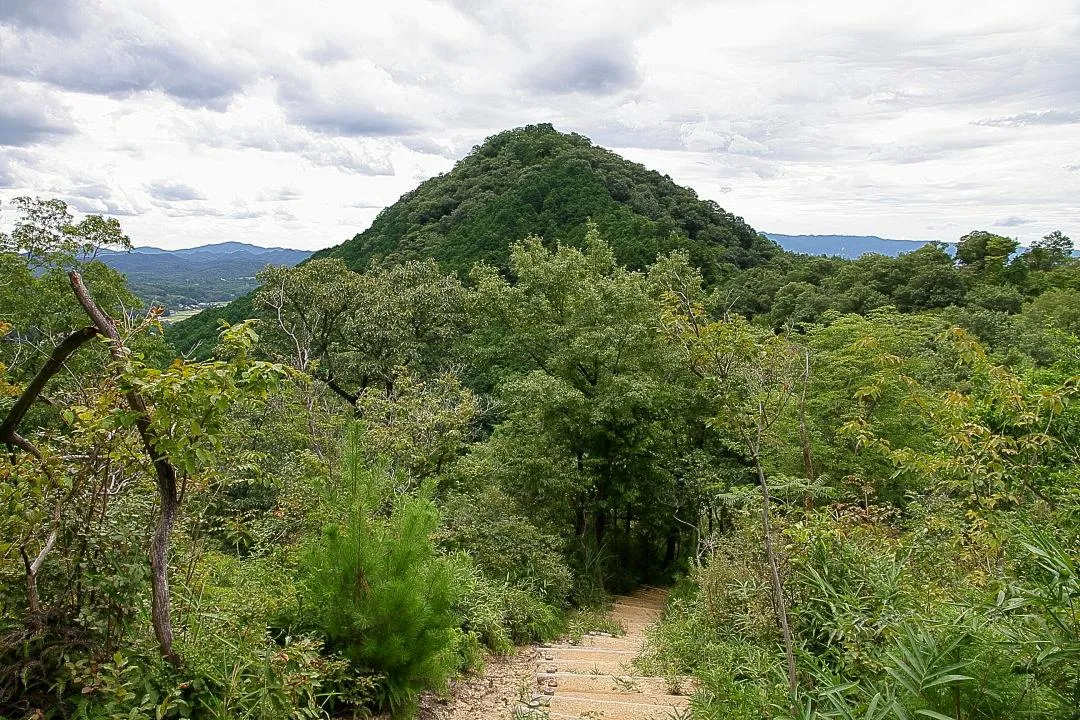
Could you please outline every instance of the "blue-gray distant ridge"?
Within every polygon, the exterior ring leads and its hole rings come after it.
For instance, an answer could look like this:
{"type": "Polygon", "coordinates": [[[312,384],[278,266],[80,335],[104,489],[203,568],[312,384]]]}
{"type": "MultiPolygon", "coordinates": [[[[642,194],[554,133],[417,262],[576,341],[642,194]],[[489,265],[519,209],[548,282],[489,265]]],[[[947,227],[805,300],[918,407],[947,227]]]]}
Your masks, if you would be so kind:
{"type": "MultiPolygon", "coordinates": [[[[911,252],[935,241],[931,240],[907,240],[883,238],[876,236],[832,235],[789,235],[767,232],[763,232],[766,236],[788,251],[810,255],[836,256],[849,259],[854,259],[869,253],[875,253],[895,257],[903,253],[911,252]]],[[[944,243],[951,254],[955,248],[955,243],[944,243]]]]}
{"type": "Polygon", "coordinates": [[[231,301],[257,288],[256,274],[268,265],[293,266],[310,256],[309,251],[280,248],[268,248],[237,242],[225,242],[177,250],[165,250],[153,247],[138,247],[129,252],[106,252],[99,257],[103,262],[123,273],[135,294],[148,304],[162,304],[171,310],[204,306],[231,301]]]}

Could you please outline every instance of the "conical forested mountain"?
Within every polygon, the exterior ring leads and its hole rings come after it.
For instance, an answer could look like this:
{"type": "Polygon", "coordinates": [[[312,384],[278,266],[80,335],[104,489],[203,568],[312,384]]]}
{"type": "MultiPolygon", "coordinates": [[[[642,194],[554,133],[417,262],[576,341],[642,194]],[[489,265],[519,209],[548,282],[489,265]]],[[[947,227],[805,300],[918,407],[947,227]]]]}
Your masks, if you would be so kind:
{"type": "MultiPolygon", "coordinates": [[[[479,260],[503,267],[511,244],[533,234],[547,241],[576,244],[583,241],[588,223],[594,221],[622,264],[635,269],[645,268],[661,253],[684,248],[709,282],[719,278],[725,270],[759,265],[780,251],[777,246],[742,220],[663,175],[596,145],[583,135],[560,133],[549,124],[538,124],[499,133],[477,147],[447,173],[429,179],[380,212],[370,227],[342,244],[316,253],[313,257],[340,257],[354,270],[363,271],[374,261],[391,263],[433,257],[445,270],[465,273],[479,260]]],[[[244,297],[227,306],[205,311],[172,327],[169,336],[178,349],[185,351],[201,340],[208,343],[216,336],[220,320],[238,321],[252,314],[250,298],[244,297]]]]}
{"type": "Polygon", "coordinates": [[[713,202],[699,199],[693,190],[679,186],[668,177],[597,146],[581,135],[560,133],[547,123],[501,132],[474,149],[449,172],[426,181],[379,214],[370,228],[342,244],[318,255],[342,257],[352,269],[364,269],[372,260],[395,261],[433,257],[447,270],[467,271],[477,260],[503,265],[510,243],[530,235],[575,244],[583,240],[589,219],[598,225],[602,235],[614,248],[621,263],[633,268],[644,268],[660,253],[684,247],[710,277],[722,264],[746,267],[761,263],[775,252],[775,245],[713,202]]]}

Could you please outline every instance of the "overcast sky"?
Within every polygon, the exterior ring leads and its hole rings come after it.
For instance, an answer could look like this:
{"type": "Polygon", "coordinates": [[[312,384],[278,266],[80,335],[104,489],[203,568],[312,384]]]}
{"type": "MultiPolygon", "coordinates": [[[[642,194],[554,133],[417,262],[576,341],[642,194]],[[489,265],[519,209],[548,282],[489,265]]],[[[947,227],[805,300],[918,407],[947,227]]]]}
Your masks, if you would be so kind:
{"type": "Polygon", "coordinates": [[[1076,0],[931,0],[824,2],[763,0],[566,2],[495,0],[336,2],[265,0],[162,1],[0,0],[0,200],[26,194],[63,198],[78,211],[116,215],[136,244],[173,248],[229,240],[303,248],[333,246],[368,226],[378,211],[426,178],[447,170],[488,134],[524,124],[548,121],[667,174],[763,230],[784,233],[843,233],[919,239],[954,239],[970,229],[983,228],[1031,241],[1056,228],[1080,237],[1080,3],[1076,0]]]}

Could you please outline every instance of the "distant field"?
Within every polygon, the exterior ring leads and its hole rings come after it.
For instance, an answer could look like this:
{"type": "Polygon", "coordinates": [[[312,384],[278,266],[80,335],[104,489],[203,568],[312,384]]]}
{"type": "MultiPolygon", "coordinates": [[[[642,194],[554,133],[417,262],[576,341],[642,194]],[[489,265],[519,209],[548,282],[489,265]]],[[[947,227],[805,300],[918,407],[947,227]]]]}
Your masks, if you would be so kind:
{"type": "MultiPolygon", "coordinates": [[[[206,309],[206,307],[202,308],[195,308],[173,311],[168,317],[163,318],[163,322],[168,323],[176,323],[191,317],[206,309]]],[[[226,305],[226,302],[209,303],[207,307],[220,307],[226,305]]]]}

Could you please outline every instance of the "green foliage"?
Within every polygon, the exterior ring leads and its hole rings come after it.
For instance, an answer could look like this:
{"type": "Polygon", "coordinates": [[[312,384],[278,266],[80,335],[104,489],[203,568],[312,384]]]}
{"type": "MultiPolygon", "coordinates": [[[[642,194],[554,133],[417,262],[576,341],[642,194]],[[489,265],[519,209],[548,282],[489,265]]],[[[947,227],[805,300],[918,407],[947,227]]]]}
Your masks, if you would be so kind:
{"type": "Polygon", "coordinates": [[[0,235],[0,253],[9,253],[23,256],[31,268],[59,268],[68,269],[92,260],[101,251],[109,248],[127,250],[131,248],[130,239],[122,233],[118,220],[90,214],[76,224],[65,203],[59,200],[43,200],[39,198],[17,197],[10,202],[21,215],[10,235],[0,235]]]}
{"type": "Polygon", "coordinates": [[[244,720],[327,718],[326,708],[345,698],[351,699],[367,685],[367,692],[373,692],[374,680],[352,677],[344,660],[325,657],[319,642],[305,638],[285,638],[281,645],[268,641],[240,646],[226,642],[221,648],[222,654],[198,666],[179,671],[166,667],[153,656],[127,656],[119,652],[105,662],[90,664],[82,661],[69,665],[69,682],[79,691],[71,717],[88,720],[124,720],[133,717],[178,718],[205,718],[209,720],[244,720]],[[350,686],[348,694],[341,690],[350,686]]]}
{"type": "Polygon", "coordinates": [[[987,271],[1000,272],[1009,257],[1019,245],[1015,240],[984,231],[974,231],[961,237],[957,244],[956,257],[965,267],[977,272],[987,271]]]}
{"type": "Polygon", "coordinates": [[[211,355],[216,344],[216,338],[223,324],[231,325],[257,316],[253,301],[254,292],[237,298],[224,306],[206,309],[180,322],[168,324],[165,329],[165,335],[170,345],[183,354],[204,357],[211,355]]]}
{"type": "MultiPolygon", "coordinates": [[[[531,507],[541,522],[561,529],[575,557],[580,592],[590,593],[589,583],[601,583],[615,559],[644,574],[661,570],[675,558],[654,540],[669,533],[675,543],[681,533],[671,510],[694,500],[694,477],[676,477],[676,447],[690,430],[676,409],[693,400],[686,375],[656,332],[660,314],[651,279],[616,266],[612,249],[591,230],[585,251],[563,246],[552,252],[535,239],[513,246],[511,261],[514,285],[489,266],[477,266],[472,276],[476,286],[469,299],[475,330],[470,340],[470,356],[498,381],[496,396],[501,423],[472,463],[474,475],[488,475],[522,507],[531,507]]],[[[694,275],[683,259],[675,262],[687,277],[694,275]]]]}
{"type": "Polygon", "coordinates": [[[271,316],[264,324],[268,331],[267,349],[297,369],[314,374],[352,403],[368,387],[391,391],[398,375],[404,370],[419,373],[435,372],[444,365],[450,343],[461,330],[463,293],[459,279],[442,273],[433,261],[409,262],[391,267],[375,268],[363,275],[348,271],[341,260],[322,258],[291,268],[267,268],[259,277],[265,284],[255,297],[256,306],[271,316]]]}
{"type": "Polygon", "coordinates": [[[1024,310],[1025,315],[1040,324],[1053,327],[1075,336],[1080,336],[1080,291],[1069,288],[1062,288],[1049,290],[1035,298],[1024,310]]]}
{"type": "Polygon", "coordinates": [[[564,560],[562,542],[558,537],[541,531],[530,519],[519,512],[510,498],[496,488],[488,487],[474,493],[452,496],[442,502],[443,525],[438,534],[439,545],[449,552],[466,552],[483,572],[486,577],[505,582],[557,607],[562,606],[570,593],[571,573],[564,560]]]}
{"type": "MultiPolygon", "coordinates": [[[[720,720],[724,718],[760,718],[773,716],[772,705],[783,703],[785,691],[781,678],[783,658],[775,652],[779,646],[774,623],[765,623],[773,633],[764,642],[761,635],[745,637],[725,623],[728,618],[741,617],[751,619],[757,611],[737,600],[722,599],[715,593],[720,587],[717,582],[726,570],[700,568],[672,594],[663,622],[649,631],[642,657],[636,662],[641,673],[660,675],[677,688],[687,676],[693,676],[697,686],[693,701],[694,717],[720,720]],[[709,582],[712,588],[706,592],[698,583],[709,582]],[[715,604],[719,599],[726,609],[715,604]]],[[[765,628],[757,625],[760,618],[751,620],[756,633],[765,628]]],[[[761,598],[742,597],[755,606],[761,598]]]]}
{"type": "MultiPolygon", "coordinates": [[[[625,160],[578,134],[562,134],[546,123],[502,132],[487,139],[449,172],[429,179],[380,212],[368,229],[335,247],[316,253],[310,263],[321,258],[339,258],[355,271],[367,271],[374,261],[385,266],[434,260],[441,270],[464,278],[478,262],[504,269],[509,265],[511,245],[533,235],[547,243],[583,247],[590,223],[595,223],[610,243],[619,263],[641,271],[660,255],[683,249],[711,282],[736,269],[755,266],[780,252],[776,245],[714,202],[699,199],[694,191],[675,184],[670,178],[625,160]]],[[[185,353],[200,343],[206,352],[221,319],[231,323],[253,316],[250,295],[223,308],[207,310],[170,328],[170,341],[185,353]]]]}
{"type": "MultiPolygon", "coordinates": [[[[461,629],[466,639],[474,639],[476,643],[497,654],[508,654],[518,644],[550,642],[564,630],[566,623],[562,606],[554,604],[541,596],[505,579],[483,573],[465,552],[456,556],[456,580],[462,592],[455,607],[461,622],[461,629]]],[[[465,667],[470,668],[477,664],[466,653],[462,659],[465,667]]]]}
{"type": "MultiPolygon", "coordinates": [[[[921,522],[909,533],[894,538],[893,519],[852,508],[840,516],[816,512],[785,528],[792,568],[789,583],[794,626],[801,645],[801,718],[951,718],[1072,717],[1076,689],[1075,624],[1069,615],[1057,614],[1066,606],[1073,563],[1059,541],[1028,526],[1012,526],[1012,532],[1021,539],[1009,553],[1031,568],[1000,570],[1005,585],[985,577],[986,566],[970,560],[972,549],[942,541],[941,535],[927,535],[921,522]]],[[[742,533],[721,539],[720,550],[673,597],[664,621],[650,636],[643,667],[650,672],[695,675],[700,686],[694,702],[699,717],[771,717],[786,705],[780,680],[781,657],[772,623],[747,624],[747,619],[759,617],[765,583],[745,578],[754,561],[730,563],[727,546],[746,536],[742,533]]],[[[979,552],[994,555],[993,547],[983,546],[979,552]]]]}
{"type": "Polygon", "coordinates": [[[604,633],[616,637],[626,635],[626,630],[620,622],[611,617],[609,611],[610,603],[604,603],[596,606],[586,606],[574,609],[567,619],[566,635],[572,643],[579,644],[587,633],[593,632],[604,633]]]}
{"type": "Polygon", "coordinates": [[[441,687],[456,666],[452,651],[457,623],[453,608],[458,595],[452,563],[437,554],[431,538],[439,517],[429,498],[396,493],[393,476],[363,467],[354,447],[346,454],[344,488],[335,503],[339,519],[325,527],[321,537],[308,541],[299,563],[303,591],[295,622],[322,635],[330,649],[347,658],[356,672],[378,674],[382,679],[380,701],[400,714],[413,708],[422,689],[441,687]]]}
{"type": "MultiPolygon", "coordinates": [[[[218,314],[262,317],[227,326],[216,349],[173,360],[155,313],[140,319],[122,278],[93,258],[100,249],[127,244],[117,223],[98,217],[75,223],[61,202],[20,200],[21,219],[0,252],[0,422],[29,390],[36,402],[7,429],[0,487],[0,715],[7,717],[314,718],[387,709],[407,716],[421,694],[519,644],[616,628],[601,621],[605,591],[682,577],[638,665],[678,687],[694,676],[696,716],[716,718],[1075,718],[1080,699],[1077,557],[1080,552],[1080,339],[1076,334],[1080,268],[1060,232],[1017,255],[1014,241],[977,230],[961,239],[956,260],[936,244],[896,258],[870,255],[851,262],[782,254],[721,209],[576,137],[540,125],[499,135],[386,211],[354,241],[296,268],[266,270],[258,293],[218,314]],[[139,432],[149,426],[151,451],[174,464],[181,499],[170,555],[174,644],[183,664],[163,659],[152,626],[146,557],[161,494],[139,432]],[[121,351],[91,340],[36,385],[48,358],[88,322],[64,272],[74,267],[119,325],[121,351]]],[[[210,315],[170,330],[168,337],[194,339],[210,315]]]]}
{"type": "Polygon", "coordinates": [[[480,411],[480,401],[472,392],[462,386],[458,378],[451,373],[444,373],[423,382],[409,376],[398,377],[391,390],[371,388],[365,389],[357,400],[357,411],[364,419],[364,440],[369,454],[387,460],[391,473],[402,472],[415,481],[443,473],[458,457],[473,433],[475,423],[480,411]]]}

